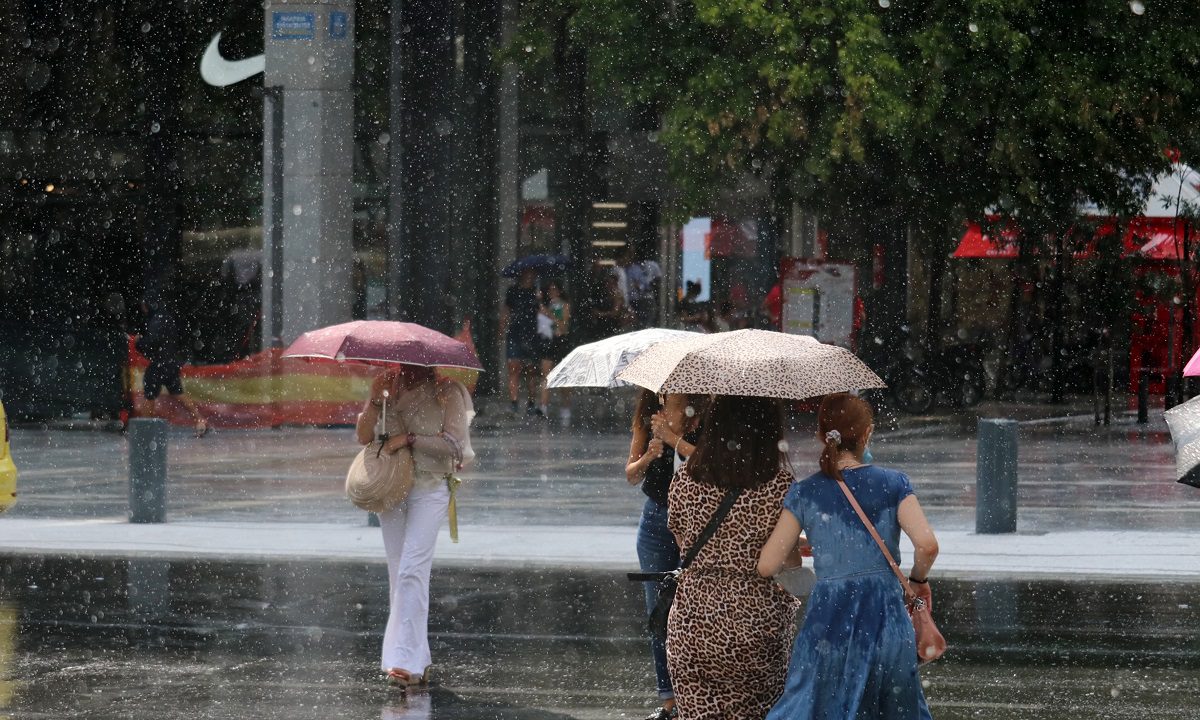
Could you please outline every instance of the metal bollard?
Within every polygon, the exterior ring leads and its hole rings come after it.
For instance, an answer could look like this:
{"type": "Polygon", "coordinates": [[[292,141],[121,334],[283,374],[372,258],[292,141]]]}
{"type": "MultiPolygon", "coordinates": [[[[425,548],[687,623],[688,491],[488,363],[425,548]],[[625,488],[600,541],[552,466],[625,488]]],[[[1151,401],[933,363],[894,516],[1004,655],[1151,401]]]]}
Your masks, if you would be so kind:
{"type": "Polygon", "coordinates": [[[1137,424],[1148,424],[1148,411],[1150,371],[1144,367],[1139,370],[1138,376],[1137,399],[1137,424]]]}
{"type": "Polygon", "coordinates": [[[167,469],[167,424],[165,420],[154,418],[135,418],[130,421],[128,430],[129,450],[129,499],[130,511],[129,522],[134,523],[161,523],[165,521],[166,500],[165,496],[167,469]]]}
{"type": "Polygon", "coordinates": [[[1017,421],[1005,419],[980,419],[978,422],[976,512],[976,534],[1016,533],[1017,509],[1017,421]]]}
{"type": "Polygon", "coordinates": [[[381,523],[377,514],[373,512],[368,512],[367,523],[368,527],[381,527],[381,523]]]}

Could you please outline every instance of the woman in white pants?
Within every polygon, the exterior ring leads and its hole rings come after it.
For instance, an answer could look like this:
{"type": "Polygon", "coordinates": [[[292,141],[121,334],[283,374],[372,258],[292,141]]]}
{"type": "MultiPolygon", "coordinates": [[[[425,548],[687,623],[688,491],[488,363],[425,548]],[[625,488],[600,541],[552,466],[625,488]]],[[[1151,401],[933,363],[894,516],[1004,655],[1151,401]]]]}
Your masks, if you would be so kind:
{"type": "Polygon", "coordinates": [[[432,368],[403,364],[380,374],[373,382],[370,397],[355,425],[357,440],[365,445],[374,438],[386,396],[388,437],[384,450],[393,453],[409,447],[413,454],[414,486],[405,501],[379,515],[389,567],[390,604],[389,617],[383,641],[381,667],[391,682],[404,686],[427,684],[431,657],[428,640],[429,580],[437,534],[447,514],[450,476],[473,458],[468,429],[474,413],[470,395],[459,382],[436,378],[432,368]]]}

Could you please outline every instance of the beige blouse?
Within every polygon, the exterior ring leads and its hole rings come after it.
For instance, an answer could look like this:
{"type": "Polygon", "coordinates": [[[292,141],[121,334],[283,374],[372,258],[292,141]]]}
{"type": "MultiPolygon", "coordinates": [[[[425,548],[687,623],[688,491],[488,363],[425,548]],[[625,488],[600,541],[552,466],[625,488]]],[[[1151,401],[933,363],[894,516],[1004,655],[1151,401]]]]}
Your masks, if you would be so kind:
{"type": "MultiPolygon", "coordinates": [[[[473,404],[468,391],[462,384],[452,380],[441,379],[416,386],[387,401],[386,431],[392,438],[412,432],[417,436],[412,448],[415,471],[444,475],[469,464],[475,457],[470,443],[469,426],[474,415],[473,404]]],[[[376,433],[383,430],[382,419],[376,433]]]]}

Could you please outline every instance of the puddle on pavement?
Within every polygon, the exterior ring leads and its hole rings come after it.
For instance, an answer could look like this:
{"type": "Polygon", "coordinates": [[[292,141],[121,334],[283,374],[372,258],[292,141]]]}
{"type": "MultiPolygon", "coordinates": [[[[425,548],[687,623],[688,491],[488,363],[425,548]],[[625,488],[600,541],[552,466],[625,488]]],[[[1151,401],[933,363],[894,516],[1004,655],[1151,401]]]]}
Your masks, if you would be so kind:
{"type": "MultiPolygon", "coordinates": [[[[641,594],[618,573],[435,570],[432,597],[432,638],[437,688],[405,698],[382,683],[375,664],[386,611],[386,580],[382,565],[284,562],[264,565],[146,560],[90,561],[11,558],[0,560],[0,717],[175,718],[604,718],[642,718],[653,705],[652,671],[640,630],[641,594]]],[[[953,647],[949,656],[923,671],[935,717],[1057,720],[1069,718],[1198,717],[1193,691],[1200,676],[1200,619],[1191,599],[1199,586],[1152,582],[1124,585],[1041,582],[942,582],[935,585],[937,618],[953,647]]]]}

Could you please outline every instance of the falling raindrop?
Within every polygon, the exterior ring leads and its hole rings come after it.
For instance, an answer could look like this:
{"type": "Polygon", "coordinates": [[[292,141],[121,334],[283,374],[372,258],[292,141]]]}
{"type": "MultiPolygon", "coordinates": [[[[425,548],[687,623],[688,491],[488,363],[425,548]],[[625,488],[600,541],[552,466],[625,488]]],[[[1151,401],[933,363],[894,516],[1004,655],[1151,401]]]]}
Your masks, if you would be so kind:
{"type": "Polygon", "coordinates": [[[144,22],[141,26],[141,32],[148,33],[152,29],[152,25],[148,22],[144,22]]]}
{"type": "Polygon", "coordinates": [[[532,45],[526,45],[524,49],[526,53],[532,53],[534,49],[532,45]]]}
{"type": "Polygon", "coordinates": [[[968,24],[968,29],[971,33],[975,33],[978,32],[978,25],[973,22],[968,24]]]}
{"type": "Polygon", "coordinates": [[[885,9],[889,8],[891,4],[890,0],[877,0],[880,7],[885,9]]]}
{"type": "Polygon", "coordinates": [[[696,412],[695,408],[689,404],[684,411],[686,416],[690,418],[695,416],[696,412]]]}
{"type": "Polygon", "coordinates": [[[1127,4],[1129,4],[1130,10],[1136,15],[1140,16],[1144,14],[1146,9],[1144,4],[1139,0],[1132,0],[1127,4]]]}
{"type": "Polygon", "coordinates": [[[384,145],[389,144],[390,140],[390,133],[384,132],[378,136],[378,140],[379,144],[384,145]]]}
{"type": "Polygon", "coordinates": [[[727,448],[732,451],[737,449],[738,445],[734,440],[729,440],[726,444],[727,448]]]}
{"type": "Polygon", "coordinates": [[[787,440],[780,440],[777,445],[779,452],[784,453],[788,453],[790,449],[790,446],[787,440]]]}
{"type": "MultiPolygon", "coordinates": [[[[340,363],[344,363],[346,359],[345,352],[338,352],[335,356],[335,360],[340,363]]],[[[385,398],[387,394],[387,391],[384,391],[385,398]]]]}
{"type": "Polygon", "coordinates": [[[298,216],[302,215],[303,211],[303,207],[299,204],[295,204],[292,209],[293,215],[298,216]]]}
{"type": "Polygon", "coordinates": [[[309,65],[315,65],[316,61],[316,57],[311,55],[307,57],[307,61],[309,65]]]}

